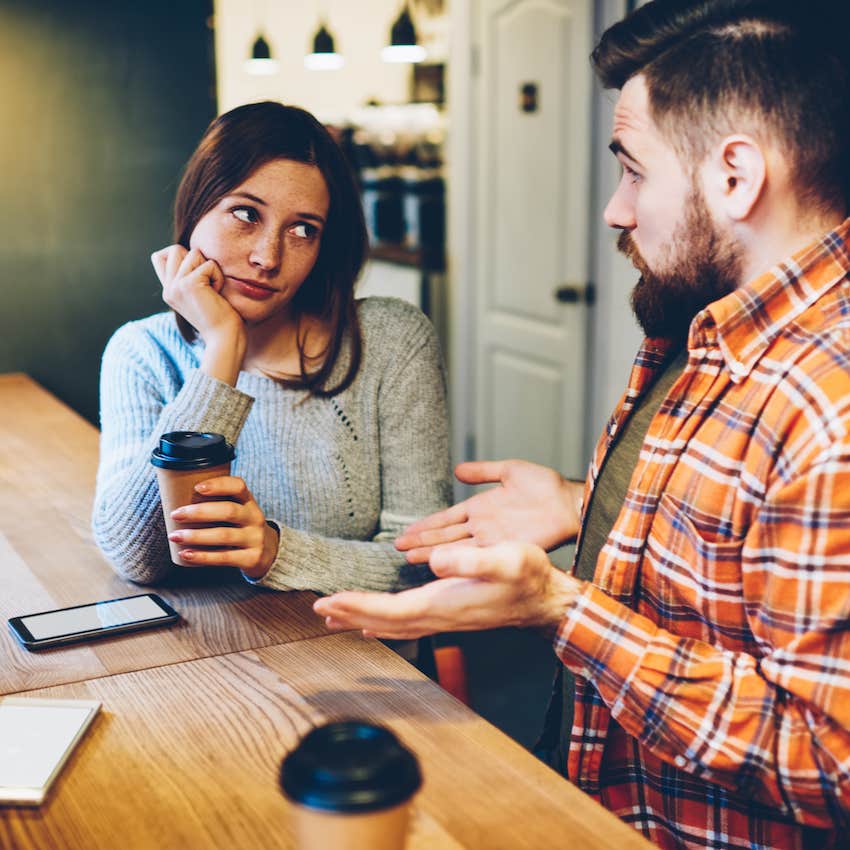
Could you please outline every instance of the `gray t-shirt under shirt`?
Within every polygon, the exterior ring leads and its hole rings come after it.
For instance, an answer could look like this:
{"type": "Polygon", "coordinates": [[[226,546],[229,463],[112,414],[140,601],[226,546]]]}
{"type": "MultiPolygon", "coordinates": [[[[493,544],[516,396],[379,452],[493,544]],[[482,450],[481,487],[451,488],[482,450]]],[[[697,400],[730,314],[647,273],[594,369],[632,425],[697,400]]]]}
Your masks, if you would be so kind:
{"type": "MultiPolygon", "coordinates": [[[[682,348],[666,364],[624,425],[604,461],[591,497],[576,559],[576,576],[587,581],[592,580],[598,558],[623,506],[630,481],[639,459],[640,450],[651,422],[675,381],[682,373],[687,362],[687,348],[682,348]]],[[[560,773],[565,775],[574,708],[574,675],[560,665],[538,750],[538,754],[560,773]]]]}

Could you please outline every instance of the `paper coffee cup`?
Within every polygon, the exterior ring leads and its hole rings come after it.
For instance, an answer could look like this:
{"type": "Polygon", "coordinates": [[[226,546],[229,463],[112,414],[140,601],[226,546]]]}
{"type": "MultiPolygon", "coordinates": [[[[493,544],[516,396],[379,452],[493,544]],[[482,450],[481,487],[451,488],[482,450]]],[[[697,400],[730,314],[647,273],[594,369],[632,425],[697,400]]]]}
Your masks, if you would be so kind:
{"type": "Polygon", "coordinates": [[[283,761],[280,775],[281,787],[292,804],[294,830],[297,850],[403,850],[407,837],[410,815],[410,800],[421,785],[421,775],[416,757],[404,747],[389,729],[361,721],[346,721],[326,724],[311,731],[283,761]]]}
{"type": "MultiPolygon", "coordinates": [[[[156,468],[165,523],[168,533],[178,529],[211,527],[210,523],[177,523],[171,517],[171,512],[179,507],[208,500],[194,490],[195,485],[204,480],[230,474],[231,463],[235,456],[234,449],[222,435],[208,432],[177,431],[163,434],[160,438],[158,447],[152,452],[151,462],[156,468]]],[[[179,550],[186,545],[168,541],[173,563],[183,566],[192,566],[178,556],[179,550]]]]}

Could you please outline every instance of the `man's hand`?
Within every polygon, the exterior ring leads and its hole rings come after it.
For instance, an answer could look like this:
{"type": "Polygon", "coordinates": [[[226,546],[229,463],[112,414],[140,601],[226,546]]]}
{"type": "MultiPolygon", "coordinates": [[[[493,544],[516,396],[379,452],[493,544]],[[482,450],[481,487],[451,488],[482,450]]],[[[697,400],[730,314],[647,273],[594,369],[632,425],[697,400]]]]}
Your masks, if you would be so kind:
{"type": "Polygon", "coordinates": [[[554,632],[581,586],[581,582],[552,566],[543,550],[536,546],[522,543],[506,543],[491,547],[447,546],[434,551],[429,565],[439,579],[426,585],[395,594],[346,591],[315,601],[314,608],[331,630],[361,629],[365,636],[400,639],[410,639],[439,632],[480,630],[508,626],[541,628],[550,634],[554,632]]]}
{"type": "Polygon", "coordinates": [[[435,546],[462,541],[484,546],[511,541],[530,542],[548,551],[575,538],[579,529],[581,500],[583,485],[566,480],[551,468],[519,460],[460,463],[454,471],[460,481],[470,484],[499,484],[448,509],[432,515],[412,524],[395,541],[396,548],[405,552],[408,563],[426,563],[429,559],[435,546]]]}

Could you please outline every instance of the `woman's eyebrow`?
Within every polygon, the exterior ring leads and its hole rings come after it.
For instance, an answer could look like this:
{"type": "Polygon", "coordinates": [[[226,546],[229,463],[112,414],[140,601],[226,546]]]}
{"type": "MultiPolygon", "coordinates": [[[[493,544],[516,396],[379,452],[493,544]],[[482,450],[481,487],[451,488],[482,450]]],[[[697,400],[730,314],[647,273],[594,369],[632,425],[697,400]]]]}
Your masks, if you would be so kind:
{"type": "MultiPolygon", "coordinates": [[[[237,191],[229,194],[227,197],[240,197],[250,200],[260,206],[267,206],[267,202],[257,196],[247,192],[241,191],[237,191]]],[[[321,224],[325,224],[325,218],[317,213],[305,212],[300,211],[295,213],[298,217],[314,220],[321,224]]]]}
{"type": "Polygon", "coordinates": [[[228,194],[231,197],[242,197],[252,201],[257,204],[262,206],[266,206],[267,204],[264,200],[250,193],[242,191],[236,191],[228,194]]]}
{"type": "Polygon", "coordinates": [[[310,219],[322,224],[326,223],[325,222],[325,218],[320,215],[314,213],[306,212],[297,212],[296,215],[302,218],[310,219]]]}

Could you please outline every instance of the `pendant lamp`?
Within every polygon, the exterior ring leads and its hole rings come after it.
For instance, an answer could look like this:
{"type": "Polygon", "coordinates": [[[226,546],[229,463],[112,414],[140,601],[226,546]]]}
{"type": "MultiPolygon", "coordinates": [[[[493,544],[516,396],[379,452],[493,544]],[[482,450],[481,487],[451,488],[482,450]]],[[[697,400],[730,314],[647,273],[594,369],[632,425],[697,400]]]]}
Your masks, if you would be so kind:
{"type": "Polygon", "coordinates": [[[304,59],[305,68],[312,70],[337,70],[344,66],[344,57],[336,51],[333,37],[322,20],[313,40],[313,48],[312,53],[306,55],[304,59]]]}
{"type": "Polygon", "coordinates": [[[393,25],[391,32],[390,45],[382,49],[381,54],[383,61],[399,63],[413,63],[423,61],[427,55],[424,48],[417,44],[416,30],[406,1],[405,6],[393,25]]]}
{"type": "Polygon", "coordinates": [[[268,42],[262,34],[258,34],[257,38],[253,44],[250,58],[245,61],[245,69],[248,73],[256,75],[269,75],[274,74],[278,71],[279,65],[278,61],[274,59],[268,42]]]}

